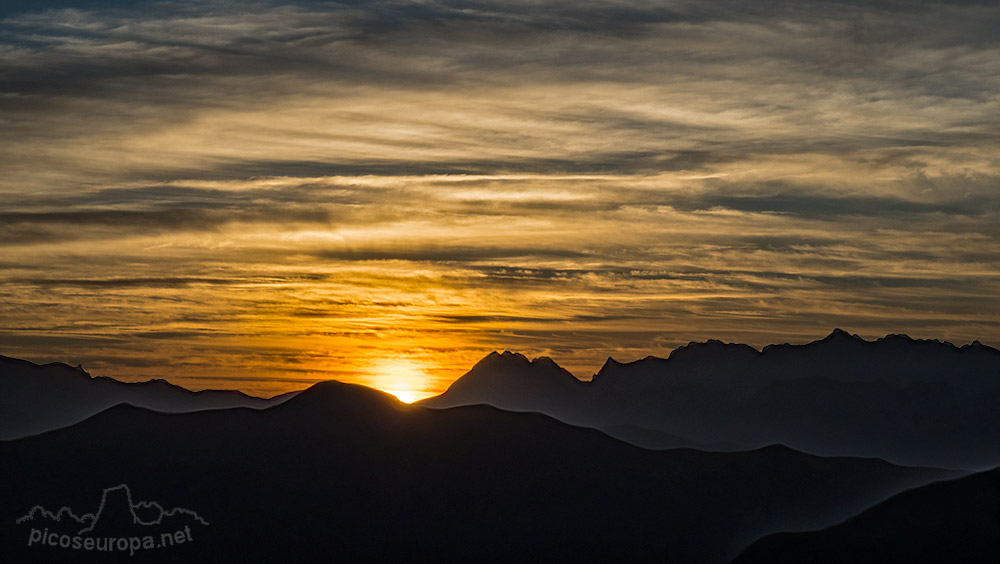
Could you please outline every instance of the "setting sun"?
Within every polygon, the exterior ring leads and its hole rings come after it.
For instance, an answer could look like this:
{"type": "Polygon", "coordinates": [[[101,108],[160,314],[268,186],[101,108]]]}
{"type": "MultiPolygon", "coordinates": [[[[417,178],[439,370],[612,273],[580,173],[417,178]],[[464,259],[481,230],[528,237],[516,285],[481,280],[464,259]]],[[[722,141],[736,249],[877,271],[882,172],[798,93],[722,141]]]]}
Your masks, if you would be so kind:
{"type": "Polygon", "coordinates": [[[391,358],[389,359],[381,359],[375,362],[372,371],[374,377],[373,386],[395,396],[405,403],[409,403],[435,395],[435,392],[426,389],[431,379],[425,371],[426,367],[413,359],[403,358],[391,358]]]}

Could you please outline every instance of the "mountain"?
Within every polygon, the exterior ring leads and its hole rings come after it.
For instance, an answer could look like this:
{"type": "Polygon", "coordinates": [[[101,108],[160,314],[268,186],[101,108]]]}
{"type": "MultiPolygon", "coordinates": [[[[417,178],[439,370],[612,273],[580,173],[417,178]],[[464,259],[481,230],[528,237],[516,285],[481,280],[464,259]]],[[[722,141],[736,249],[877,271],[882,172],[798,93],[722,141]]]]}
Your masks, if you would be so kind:
{"type": "Polygon", "coordinates": [[[819,531],[812,532],[775,534],[755,542],[733,562],[742,564],[759,563],[793,563],[808,562],[819,564],[876,562],[880,563],[951,562],[994,564],[1000,560],[1000,469],[993,470],[945,482],[938,482],[901,493],[845,522],[819,531]]]}
{"type": "Polygon", "coordinates": [[[237,391],[207,391],[193,392],[159,379],[140,383],[126,383],[104,377],[93,378],[80,367],[75,368],[59,363],[39,365],[23,360],[0,356],[0,424],[0,440],[16,439],[71,425],[119,403],[126,403],[163,412],[181,412],[238,407],[266,408],[287,400],[291,395],[282,395],[268,400],[250,396],[237,391]]]}
{"type": "MultiPolygon", "coordinates": [[[[759,537],[778,531],[818,529],[839,522],[896,493],[954,474],[940,470],[899,467],[880,460],[815,457],[777,446],[739,453],[708,453],[687,449],[656,452],[631,446],[591,429],[573,427],[540,414],[506,412],[485,405],[436,410],[404,404],[383,393],[359,386],[330,382],[318,384],[282,404],[266,410],[240,408],[169,415],[121,404],[71,427],[0,444],[0,545],[5,561],[58,561],[71,554],[73,562],[250,562],[529,561],[726,562],[759,537]],[[174,531],[184,543],[159,545],[160,534],[143,534],[127,524],[116,527],[151,543],[138,554],[65,549],[27,541],[46,537],[39,522],[17,521],[36,506],[93,511],[107,488],[125,483],[137,498],[194,511],[209,525],[174,531]]],[[[119,518],[130,504],[118,499],[119,518]]],[[[105,529],[102,539],[123,534],[105,529]]]]}
{"type": "Polygon", "coordinates": [[[505,351],[491,353],[475,365],[467,375],[454,382],[445,394],[424,402],[428,406],[447,397],[488,397],[490,401],[485,403],[502,407],[515,404],[523,407],[518,411],[529,411],[546,412],[552,409],[557,409],[565,402],[567,397],[583,397],[588,386],[546,356],[530,361],[522,354],[505,351]]]}
{"type": "Polygon", "coordinates": [[[805,345],[771,345],[759,351],[749,346],[711,341],[679,347],[666,359],[649,357],[629,364],[609,359],[590,382],[569,381],[568,374],[548,359],[529,361],[520,355],[492,353],[441,395],[420,403],[433,408],[486,404],[508,410],[542,412],[574,425],[593,427],[643,446],[665,448],[689,446],[716,449],[747,449],[777,443],[818,455],[880,457],[900,464],[983,469],[1000,463],[1000,351],[977,342],[960,347],[936,340],[915,340],[903,335],[890,335],[871,342],[837,329],[825,338],[805,345]]]}

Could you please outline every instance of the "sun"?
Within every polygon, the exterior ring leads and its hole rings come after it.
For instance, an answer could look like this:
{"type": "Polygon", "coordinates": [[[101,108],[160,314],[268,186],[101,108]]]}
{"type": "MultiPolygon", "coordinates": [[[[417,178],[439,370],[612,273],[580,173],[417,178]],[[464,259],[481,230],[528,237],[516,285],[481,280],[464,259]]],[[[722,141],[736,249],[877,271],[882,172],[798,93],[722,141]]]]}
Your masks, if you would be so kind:
{"type": "Polygon", "coordinates": [[[421,392],[413,390],[384,390],[406,403],[412,403],[434,394],[425,394],[421,392]]]}
{"type": "Polygon", "coordinates": [[[425,390],[430,379],[425,370],[425,366],[413,359],[394,357],[375,361],[371,371],[374,377],[373,386],[388,393],[392,394],[405,403],[411,403],[435,395],[434,392],[425,390]]]}

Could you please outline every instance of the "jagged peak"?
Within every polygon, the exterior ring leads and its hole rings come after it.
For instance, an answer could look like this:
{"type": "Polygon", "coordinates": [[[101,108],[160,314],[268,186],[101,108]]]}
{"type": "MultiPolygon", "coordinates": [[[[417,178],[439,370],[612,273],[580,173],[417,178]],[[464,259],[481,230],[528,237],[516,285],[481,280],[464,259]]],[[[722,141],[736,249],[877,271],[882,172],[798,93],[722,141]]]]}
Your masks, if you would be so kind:
{"type": "Polygon", "coordinates": [[[601,379],[614,378],[615,373],[624,368],[629,367],[636,367],[644,364],[655,363],[665,363],[669,360],[663,358],[650,355],[634,361],[628,362],[621,362],[609,356],[598,372],[592,376],[590,383],[594,383],[601,379]]]}
{"type": "Polygon", "coordinates": [[[835,328],[829,335],[821,341],[827,341],[835,339],[847,339],[859,341],[865,341],[857,334],[852,334],[846,331],[839,328],[835,328]]]}
{"type": "Polygon", "coordinates": [[[888,334],[875,342],[881,342],[900,341],[908,343],[923,343],[943,346],[956,349],[961,348],[948,341],[935,338],[933,339],[915,339],[907,335],[908,334],[888,334]]]}
{"type": "Polygon", "coordinates": [[[613,358],[614,357],[608,356],[605,362],[602,366],[602,370],[606,367],[620,366],[625,363],[620,362],[613,358]]]}
{"type": "MultiPolygon", "coordinates": [[[[896,339],[901,340],[912,341],[916,340],[904,333],[890,333],[877,340],[891,340],[896,339]]],[[[938,341],[935,338],[934,341],[938,341]]]]}
{"type": "Polygon", "coordinates": [[[554,367],[564,372],[568,372],[549,356],[541,356],[531,359],[521,353],[505,350],[502,352],[493,351],[476,364],[476,366],[485,365],[490,365],[499,362],[515,363],[519,365],[542,366],[554,367]]]}
{"type": "Polygon", "coordinates": [[[606,378],[609,372],[618,368],[624,365],[624,363],[622,363],[609,356],[598,371],[591,376],[590,382],[594,383],[601,378],[606,378]]]}
{"type": "Polygon", "coordinates": [[[709,339],[703,342],[690,342],[686,345],[679,346],[669,354],[668,359],[673,359],[683,355],[702,350],[711,349],[720,349],[732,351],[741,351],[759,353],[759,351],[750,345],[739,343],[726,343],[717,339],[709,339]]]}
{"type": "MultiPolygon", "coordinates": [[[[586,384],[550,358],[543,356],[530,360],[522,354],[509,351],[501,353],[494,351],[478,362],[474,367],[452,383],[444,393],[436,398],[457,397],[475,390],[482,390],[484,386],[495,391],[499,389],[514,389],[521,385],[563,386],[567,383],[586,384]]],[[[420,402],[424,405],[434,404],[436,397],[420,402]]]]}
{"type": "Polygon", "coordinates": [[[502,352],[492,351],[477,363],[472,370],[488,366],[492,366],[501,363],[510,363],[515,362],[518,364],[531,364],[530,360],[522,354],[506,350],[502,352]]]}
{"type": "Polygon", "coordinates": [[[524,355],[518,352],[514,352],[506,349],[501,352],[493,351],[487,355],[484,359],[518,359],[528,361],[528,358],[524,355]]]}
{"type": "Polygon", "coordinates": [[[833,342],[856,343],[874,347],[885,345],[910,346],[930,345],[958,350],[980,349],[993,351],[997,350],[978,341],[958,346],[947,340],[936,339],[924,339],[914,338],[904,333],[890,333],[870,341],[865,339],[857,334],[852,334],[838,328],[825,337],[805,344],[792,344],[788,343],[768,345],[762,348],[761,352],[770,354],[786,349],[807,349],[833,342]]]}

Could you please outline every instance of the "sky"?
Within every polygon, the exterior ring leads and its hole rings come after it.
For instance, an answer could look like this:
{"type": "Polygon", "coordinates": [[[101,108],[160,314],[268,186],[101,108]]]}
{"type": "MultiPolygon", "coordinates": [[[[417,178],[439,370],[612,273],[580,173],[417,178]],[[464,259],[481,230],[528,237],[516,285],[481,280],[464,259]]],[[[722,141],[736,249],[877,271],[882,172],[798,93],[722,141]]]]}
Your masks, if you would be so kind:
{"type": "Polygon", "coordinates": [[[756,345],[817,340],[837,327],[871,338],[894,333],[1000,346],[1000,25],[996,1],[460,1],[282,2],[69,0],[39,3],[14,0],[0,9],[0,354],[41,362],[60,361],[126,380],[164,378],[195,390],[214,386],[270,395],[331,377],[397,391],[408,399],[439,392],[490,351],[507,349],[552,358],[585,380],[610,356],[626,362],[710,338],[756,345]]]}

